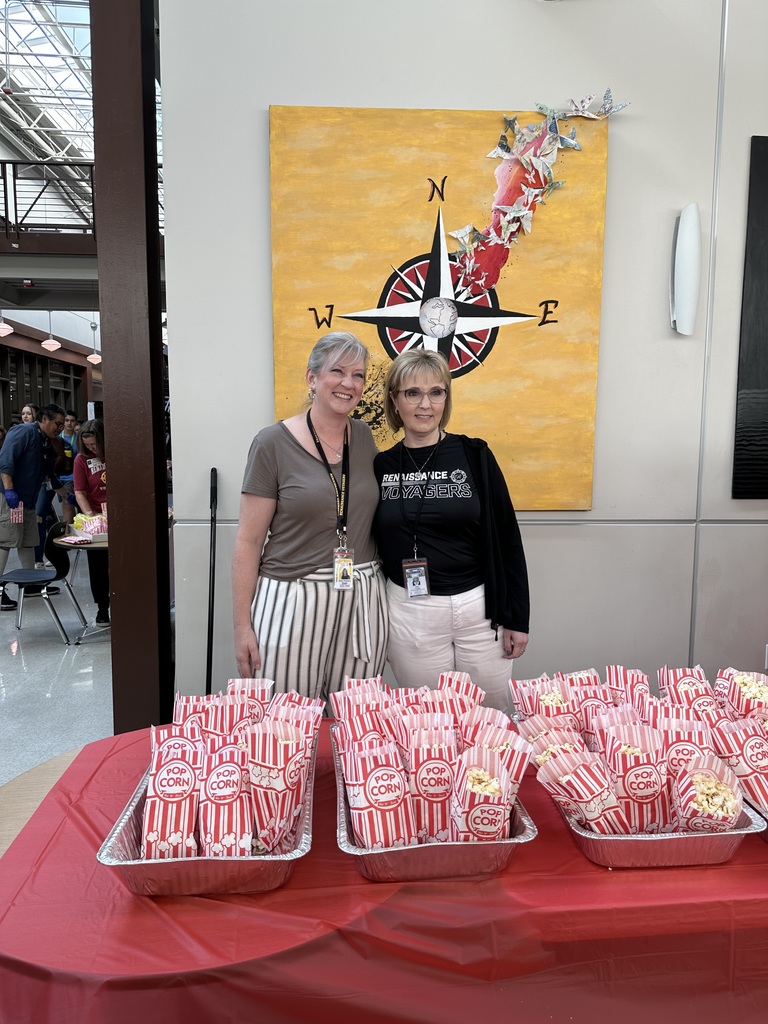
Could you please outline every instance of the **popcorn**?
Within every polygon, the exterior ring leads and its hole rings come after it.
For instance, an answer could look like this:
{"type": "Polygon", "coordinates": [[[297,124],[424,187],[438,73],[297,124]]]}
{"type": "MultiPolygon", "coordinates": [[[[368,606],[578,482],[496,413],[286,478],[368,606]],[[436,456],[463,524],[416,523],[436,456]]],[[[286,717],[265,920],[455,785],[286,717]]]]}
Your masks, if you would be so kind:
{"type": "Polygon", "coordinates": [[[693,803],[696,808],[705,813],[721,817],[734,818],[738,812],[739,805],[733,790],[728,786],[708,773],[696,772],[691,777],[696,793],[693,803]]]}
{"type": "Polygon", "coordinates": [[[644,752],[639,748],[628,744],[624,744],[619,748],[619,753],[627,755],[635,756],[642,755],[644,752]]]}
{"type": "Polygon", "coordinates": [[[756,673],[742,673],[735,673],[732,680],[741,690],[744,697],[753,700],[768,701],[768,686],[758,680],[756,673]]]}
{"type": "Polygon", "coordinates": [[[550,690],[539,695],[539,700],[542,705],[553,707],[557,706],[562,707],[566,706],[566,703],[563,699],[559,691],[555,690],[550,690]]]}
{"type": "Polygon", "coordinates": [[[576,747],[571,743],[562,743],[560,744],[549,744],[542,752],[535,756],[536,763],[540,766],[544,764],[550,757],[558,753],[564,752],[576,752],[576,747]]]}
{"type": "Polygon", "coordinates": [[[502,792],[500,782],[498,777],[493,777],[485,769],[478,767],[470,767],[467,771],[467,782],[468,788],[471,792],[494,796],[501,796],[502,792]]]}

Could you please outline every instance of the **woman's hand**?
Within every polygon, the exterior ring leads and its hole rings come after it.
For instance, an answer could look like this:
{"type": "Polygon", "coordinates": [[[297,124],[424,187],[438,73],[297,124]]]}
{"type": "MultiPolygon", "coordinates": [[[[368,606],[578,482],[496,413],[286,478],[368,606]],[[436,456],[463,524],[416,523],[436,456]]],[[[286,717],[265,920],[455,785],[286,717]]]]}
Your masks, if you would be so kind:
{"type": "Polygon", "coordinates": [[[527,648],[528,638],[528,634],[503,628],[503,658],[509,660],[522,656],[527,648]]]}
{"type": "Polygon", "coordinates": [[[244,628],[240,631],[236,631],[235,640],[235,652],[239,678],[252,678],[261,668],[261,657],[257,638],[252,628],[244,628]]]}

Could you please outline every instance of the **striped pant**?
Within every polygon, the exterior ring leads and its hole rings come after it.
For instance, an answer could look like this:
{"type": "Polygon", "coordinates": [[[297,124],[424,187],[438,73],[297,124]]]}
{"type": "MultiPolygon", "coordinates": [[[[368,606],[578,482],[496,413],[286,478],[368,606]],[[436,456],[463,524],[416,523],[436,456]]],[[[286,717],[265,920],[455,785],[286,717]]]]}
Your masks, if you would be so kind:
{"type": "Polygon", "coordinates": [[[334,590],[333,568],[320,570],[294,581],[282,581],[260,576],[252,610],[254,631],[258,640],[262,659],[261,676],[274,680],[276,692],[294,690],[308,697],[327,699],[328,694],[341,688],[345,676],[364,678],[381,674],[386,660],[388,628],[385,580],[377,561],[354,566],[354,585],[351,591],[334,590]]]}

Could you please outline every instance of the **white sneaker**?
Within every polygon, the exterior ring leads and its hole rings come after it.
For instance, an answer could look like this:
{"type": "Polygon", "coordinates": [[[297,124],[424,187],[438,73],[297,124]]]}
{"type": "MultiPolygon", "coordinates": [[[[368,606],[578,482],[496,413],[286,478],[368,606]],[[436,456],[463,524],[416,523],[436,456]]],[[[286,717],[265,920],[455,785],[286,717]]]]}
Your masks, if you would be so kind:
{"type": "Polygon", "coordinates": [[[34,568],[37,569],[44,569],[45,567],[45,563],[41,561],[37,561],[39,562],[36,562],[34,568]]]}

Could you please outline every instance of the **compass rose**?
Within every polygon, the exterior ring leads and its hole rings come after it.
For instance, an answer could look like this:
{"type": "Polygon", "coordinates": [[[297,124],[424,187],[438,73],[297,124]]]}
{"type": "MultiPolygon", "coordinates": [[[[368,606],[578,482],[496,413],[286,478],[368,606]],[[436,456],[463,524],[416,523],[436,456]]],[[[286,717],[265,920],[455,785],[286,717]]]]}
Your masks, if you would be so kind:
{"type": "Polygon", "coordinates": [[[448,254],[443,226],[442,211],[439,208],[431,252],[412,258],[395,270],[385,284],[377,308],[341,314],[341,318],[376,325],[384,349],[392,358],[413,348],[424,348],[442,353],[448,361],[451,375],[457,377],[469,372],[482,363],[493,347],[500,327],[537,318],[532,315],[500,309],[494,288],[475,292],[462,283],[462,273],[454,255],[448,254]]]}

